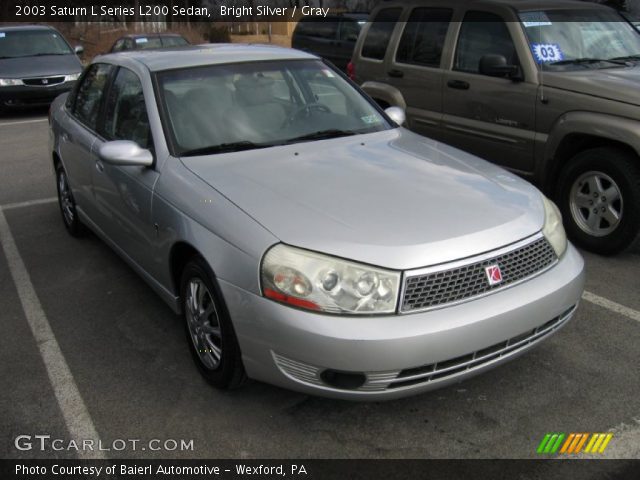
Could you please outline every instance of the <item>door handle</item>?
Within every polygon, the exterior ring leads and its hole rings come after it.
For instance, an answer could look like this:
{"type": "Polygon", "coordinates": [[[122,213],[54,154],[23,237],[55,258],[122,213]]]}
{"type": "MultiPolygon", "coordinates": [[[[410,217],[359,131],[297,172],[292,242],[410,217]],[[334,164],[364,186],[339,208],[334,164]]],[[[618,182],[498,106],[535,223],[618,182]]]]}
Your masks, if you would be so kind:
{"type": "Polygon", "coordinates": [[[98,159],[95,163],[97,171],[98,170],[101,174],[104,170],[104,164],[99,160],[98,159]]]}
{"type": "Polygon", "coordinates": [[[71,137],[68,133],[63,131],[61,135],[62,140],[66,142],[70,142],[71,141],[71,137]]]}
{"type": "Polygon", "coordinates": [[[470,84],[468,82],[460,80],[449,80],[447,83],[448,87],[455,89],[463,90],[467,90],[470,88],[470,84]]]}
{"type": "Polygon", "coordinates": [[[397,78],[401,78],[404,76],[404,72],[400,70],[396,69],[393,69],[387,72],[387,73],[389,77],[397,78]]]}

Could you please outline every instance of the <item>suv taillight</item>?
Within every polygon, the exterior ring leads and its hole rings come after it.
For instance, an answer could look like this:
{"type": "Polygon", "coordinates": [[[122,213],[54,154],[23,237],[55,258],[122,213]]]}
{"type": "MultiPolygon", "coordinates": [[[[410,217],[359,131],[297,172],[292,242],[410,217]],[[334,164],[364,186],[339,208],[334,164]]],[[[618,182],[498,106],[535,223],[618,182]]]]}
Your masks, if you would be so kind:
{"type": "Polygon", "coordinates": [[[347,68],[346,70],[347,74],[350,79],[355,81],[355,67],[352,61],[351,61],[347,64],[347,68]]]}

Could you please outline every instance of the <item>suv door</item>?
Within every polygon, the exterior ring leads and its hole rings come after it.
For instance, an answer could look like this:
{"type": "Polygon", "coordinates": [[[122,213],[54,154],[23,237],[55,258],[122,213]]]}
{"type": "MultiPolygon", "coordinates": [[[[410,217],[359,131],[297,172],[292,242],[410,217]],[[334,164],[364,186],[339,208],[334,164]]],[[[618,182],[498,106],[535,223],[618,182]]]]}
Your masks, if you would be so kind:
{"type": "Polygon", "coordinates": [[[444,111],[443,122],[443,141],[451,144],[484,158],[514,170],[525,172],[533,171],[535,124],[535,112],[537,84],[530,79],[514,80],[509,78],[484,75],[480,72],[480,59],[485,55],[496,54],[505,56],[508,64],[520,65],[521,53],[517,49],[512,37],[519,24],[515,22],[505,22],[502,16],[489,11],[468,11],[459,27],[459,32],[451,69],[446,73],[443,98],[444,111]]]}
{"type": "MultiPolygon", "coordinates": [[[[100,162],[99,167],[93,171],[93,183],[99,216],[97,222],[104,233],[132,259],[145,270],[149,269],[152,256],[151,246],[155,233],[151,219],[151,207],[153,188],[159,175],[155,169],[135,166],[118,166],[100,162]]],[[[153,150],[150,128],[142,85],[137,75],[127,68],[119,67],[106,99],[104,119],[100,132],[105,141],[120,140],[128,140],[136,142],[141,147],[153,150]]],[[[99,139],[98,144],[104,143],[99,139]]]]}
{"type": "Polygon", "coordinates": [[[443,110],[442,101],[442,89],[444,73],[441,64],[445,42],[454,10],[447,8],[427,8],[419,7],[412,10],[401,34],[395,54],[391,59],[386,82],[401,91],[407,105],[408,127],[421,134],[437,138],[440,134],[443,110]]]}
{"type": "Polygon", "coordinates": [[[61,122],[61,131],[59,141],[59,149],[77,207],[80,212],[91,219],[95,218],[95,201],[92,189],[92,175],[97,159],[93,148],[97,135],[97,125],[103,105],[103,92],[113,71],[112,65],[96,63],[89,67],[81,79],[76,90],[71,93],[66,108],[67,121],[61,122]]]}

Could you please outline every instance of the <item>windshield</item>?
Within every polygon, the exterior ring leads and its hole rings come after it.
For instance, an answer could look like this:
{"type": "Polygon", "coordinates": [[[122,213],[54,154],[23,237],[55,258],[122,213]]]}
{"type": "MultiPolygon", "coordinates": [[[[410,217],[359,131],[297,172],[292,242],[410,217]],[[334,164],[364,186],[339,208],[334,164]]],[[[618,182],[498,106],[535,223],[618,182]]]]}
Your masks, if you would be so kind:
{"type": "Polygon", "coordinates": [[[40,55],[64,55],[73,53],[69,46],[59,33],[51,30],[11,30],[9,31],[0,31],[0,58],[9,58],[26,57],[40,55]]]}
{"type": "Polygon", "coordinates": [[[577,10],[556,10],[521,12],[520,19],[525,31],[536,62],[545,70],[571,70],[589,68],[607,68],[624,65],[619,59],[632,59],[636,56],[640,56],[640,33],[615,12],[589,9],[577,10]]]}
{"type": "Polygon", "coordinates": [[[243,150],[379,131],[390,127],[384,116],[364,97],[336,72],[320,61],[312,60],[297,60],[218,65],[161,72],[158,76],[160,96],[164,108],[166,127],[173,139],[175,153],[182,156],[243,150]]]}

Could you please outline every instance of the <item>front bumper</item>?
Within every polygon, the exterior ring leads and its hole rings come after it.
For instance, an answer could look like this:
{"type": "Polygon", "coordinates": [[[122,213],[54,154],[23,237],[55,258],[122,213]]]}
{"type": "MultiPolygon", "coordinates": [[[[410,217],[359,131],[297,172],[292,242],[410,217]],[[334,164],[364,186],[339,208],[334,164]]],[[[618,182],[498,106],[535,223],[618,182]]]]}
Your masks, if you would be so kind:
{"type": "Polygon", "coordinates": [[[24,85],[5,87],[0,87],[0,107],[7,109],[14,108],[45,106],[49,106],[56,97],[71,90],[75,84],[75,81],[70,81],[50,86],[32,86],[24,85]]]}
{"type": "Polygon", "coordinates": [[[305,393],[337,398],[359,400],[374,400],[398,398],[441,387],[477,374],[517,356],[557,331],[572,318],[583,291],[584,279],[584,261],[574,247],[569,245],[567,251],[555,266],[542,274],[520,284],[485,297],[442,309],[413,314],[369,317],[324,315],[290,308],[220,281],[220,285],[232,318],[243,355],[243,361],[249,377],[305,393]],[[355,388],[330,386],[322,377],[326,370],[363,374],[367,381],[355,388]]]}

